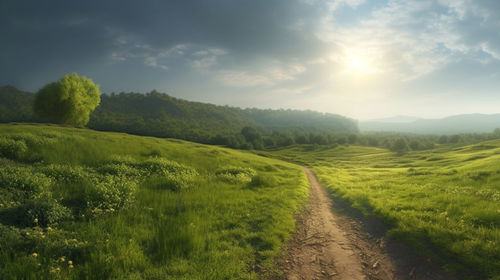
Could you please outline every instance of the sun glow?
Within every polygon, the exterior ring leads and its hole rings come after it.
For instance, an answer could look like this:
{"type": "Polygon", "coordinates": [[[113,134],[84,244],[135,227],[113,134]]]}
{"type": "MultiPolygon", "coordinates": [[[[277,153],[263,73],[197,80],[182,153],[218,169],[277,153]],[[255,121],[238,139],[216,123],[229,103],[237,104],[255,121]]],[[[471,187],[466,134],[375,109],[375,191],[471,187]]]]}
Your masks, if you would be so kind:
{"type": "Polygon", "coordinates": [[[350,55],[346,60],[346,73],[350,74],[361,75],[374,74],[376,71],[375,67],[372,64],[372,60],[366,57],[364,57],[360,55],[350,55]]]}

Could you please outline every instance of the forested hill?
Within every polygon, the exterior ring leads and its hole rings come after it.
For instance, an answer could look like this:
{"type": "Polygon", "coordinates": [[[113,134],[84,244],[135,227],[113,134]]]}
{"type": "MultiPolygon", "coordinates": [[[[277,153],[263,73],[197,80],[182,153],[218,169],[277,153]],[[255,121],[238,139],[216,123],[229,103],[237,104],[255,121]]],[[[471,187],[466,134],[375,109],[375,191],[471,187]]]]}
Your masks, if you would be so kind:
{"type": "Polygon", "coordinates": [[[21,91],[11,86],[2,86],[0,89],[0,122],[35,122],[40,121],[35,115],[33,111],[33,105],[34,97],[32,93],[21,91]]]}
{"type": "MultiPolygon", "coordinates": [[[[242,142],[241,130],[248,126],[254,128],[263,134],[332,133],[349,133],[358,131],[357,121],[334,114],[328,114],[311,111],[246,109],[188,101],[172,97],[166,94],[153,91],[146,94],[137,93],[103,94],[101,98],[101,103],[91,115],[88,127],[99,130],[124,132],[141,135],[178,138],[205,143],[225,144],[233,146],[238,146],[237,142],[242,142]]],[[[34,99],[33,94],[20,91],[10,86],[0,87],[0,122],[10,122],[41,121],[33,115],[31,107],[34,99]]]]}

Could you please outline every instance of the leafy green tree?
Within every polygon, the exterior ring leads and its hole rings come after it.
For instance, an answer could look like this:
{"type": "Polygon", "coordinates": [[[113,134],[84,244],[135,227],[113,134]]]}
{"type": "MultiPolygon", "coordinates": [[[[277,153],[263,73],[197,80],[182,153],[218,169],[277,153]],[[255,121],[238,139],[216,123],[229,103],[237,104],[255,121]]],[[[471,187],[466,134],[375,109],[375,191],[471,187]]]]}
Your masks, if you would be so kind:
{"type": "Polygon", "coordinates": [[[248,143],[252,144],[255,149],[262,149],[263,147],[262,137],[259,131],[252,127],[246,126],[241,130],[241,134],[242,134],[248,143]]]}
{"type": "Polygon", "coordinates": [[[92,80],[82,76],[81,78],[75,73],[65,75],[56,82],[48,83],[37,92],[35,97],[34,108],[36,114],[43,118],[53,119],[61,123],[81,127],[85,126],[88,123],[90,114],[100,103],[100,97],[99,86],[94,84],[92,80]]]}
{"type": "Polygon", "coordinates": [[[395,140],[391,148],[391,150],[401,154],[409,150],[408,142],[406,138],[400,137],[395,140]]]}
{"type": "Polygon", "coordinates": [[[417,140],[414,140],[410,141],[409,145],[412,150],[419,150],[421,146],[421,145],[417,140]]]}

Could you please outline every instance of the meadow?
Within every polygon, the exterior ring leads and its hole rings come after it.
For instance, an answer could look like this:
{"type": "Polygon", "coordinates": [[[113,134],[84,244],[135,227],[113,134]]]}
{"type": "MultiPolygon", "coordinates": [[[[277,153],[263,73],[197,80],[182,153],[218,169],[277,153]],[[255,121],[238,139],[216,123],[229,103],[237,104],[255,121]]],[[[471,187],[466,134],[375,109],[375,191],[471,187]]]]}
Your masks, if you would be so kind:
{"type": "Polygon", "coordinates": [[[412,246],[417,253],[430,258],[442,264],[447,270],[459,275],[463,279],[500,279],[500,141],[495,140],[467,146],[457,146],[443,145],[431,150],[397,154],[381,148],[354,146],[343,146],[328,148],[309,146],[296,146],[267,153],[267,155],[302,164],[311,167],[323,186],[327,187],[333,196],[346,201],[365,215],[372,215],[380,218],[389,225],[388,236],[403,241],[412,246]]]}
{"type": "Polygon", "coordinates": [[[119,133],[111,133],[49,125],[0,124],[0,279],[253,279],[274,272],[274,261],[295,229],[294,215],[304,207],[308,193],[307,179],[302,171],[295,165],[234,150],[171,139],[135,136],[119,133]]]}

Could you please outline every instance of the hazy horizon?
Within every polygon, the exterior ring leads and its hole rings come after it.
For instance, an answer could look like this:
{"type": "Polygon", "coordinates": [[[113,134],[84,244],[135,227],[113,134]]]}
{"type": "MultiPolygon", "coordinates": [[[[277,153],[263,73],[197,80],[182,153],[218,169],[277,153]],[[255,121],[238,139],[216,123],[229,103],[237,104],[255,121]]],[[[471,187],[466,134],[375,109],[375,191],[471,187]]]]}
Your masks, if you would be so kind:
{"type": "Polygon", "coordinates": [[[9,84],[24,90],[33,91],[69,72],[74,72],[92,78],[104,92],[148,92],[154,89],[183,99],[241,107],[307,109],[338,114],[360,120],[367,120],[402,115],[430,118],[440,118],[452,115],[478,113],[491,114],[500,113],[500,47],[500,1],[439,0],[433,1],[296,0],[290,1],[208,1],[194,0],[165,2],[108,1],[104,3],[98,1],[46,3],[35,1],[4,1],[0,4],[1,26],[4,42],[0,47],[0,85],[9,84]]]}

